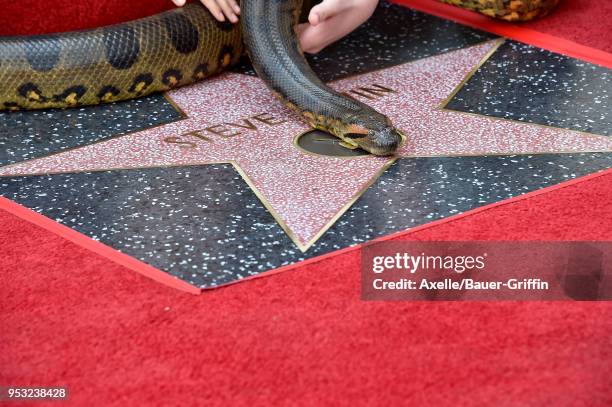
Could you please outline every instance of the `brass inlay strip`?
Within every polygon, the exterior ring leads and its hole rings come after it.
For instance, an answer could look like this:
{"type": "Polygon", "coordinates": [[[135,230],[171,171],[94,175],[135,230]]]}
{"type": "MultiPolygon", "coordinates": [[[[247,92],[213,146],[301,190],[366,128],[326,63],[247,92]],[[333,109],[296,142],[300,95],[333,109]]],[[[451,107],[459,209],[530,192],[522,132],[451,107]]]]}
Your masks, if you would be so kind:
{"type": "Polygon", "coordinates": [[[190,118],[189,117],[183,110],[170,96],[167,92],[163,92],[162,94],[163,96],[167,101],[175,110],[181,114],[183,120],[184,119],[190,118]]]}
{"type": "Polygon", "coordinates": [[[242,178],[247,184],[259,200],[291,240],[303,253],[307,251],[312,244],[304,244],[294,232],[290,228],[285,221],[268,200],[259,190],[252,180],[248,176],[246,172],[242,169],[238,163],[234,161],[228,162],[233,165],[236,170],[242,178]]]}
{"type": "Polygon", "coordinates": [[[376,182],[379,178],[399,157],[393,157],[379,169],[361,189],[356,193],[353,196],[323,227],[305,246],[304,252],[314,245],[338,220],[366,191],[371,186],[376,182]]]}
{"type": "Polygon", "coordinates": [[[446,106],[456,95],[472,77],[490,58],[499,48],[507,40],[504,38],[499,38],[496,40],[492,41],[494,45],[468,73],[449,95],[446,99],[443,100],[439,108],[444,109],[446,106]]]}

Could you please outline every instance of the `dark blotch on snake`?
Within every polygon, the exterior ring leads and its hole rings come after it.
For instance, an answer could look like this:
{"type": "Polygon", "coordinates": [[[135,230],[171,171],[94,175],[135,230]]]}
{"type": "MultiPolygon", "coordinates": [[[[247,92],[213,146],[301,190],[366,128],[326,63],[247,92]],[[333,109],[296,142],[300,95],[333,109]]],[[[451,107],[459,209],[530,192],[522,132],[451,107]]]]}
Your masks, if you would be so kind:
{"type": "Polygon", "coordinates": [[[36,84],[32,83],[28,83],[21,85],[18,89],[18,94],[23,97],[31,101],[41,102],[45,102],[48,100],[42,94],[42,93],[36,84]]]}
{"type": "Polygon", "coordinates": [[[141,74],[136,77],[132,85],[129,89],[130,92],[140,94],[149,86],[153,83],[153,75],[150,73],[144,73],[146,74],[141,74]]]}
{"type": "Polygon", "coordinates": [[[112,27],[104,30],[103,36],[104,40],[106,57],[109,63],[116,69],[128,69],[137,61],[140,50],[139,40],[133,28],[129,24],[116,27],[112,27]]]}
{"type": "Polygon", "coordinates": [[[197,66],[194,70],[193,75],[193,79],[198,80],[203,78],[207,76],[209,72],[208,69],[208,64],[204,63],[202,63],[197,66]]]}
{"type": "Polygon", "coordinates": [[[31,41],[25,41],[23,47],[28,62],[33,69],[40,72],[46,72],[52,70],[57,64],[60,58],[61,50],[61,43],[56,35],[43,35],[31,41]]]}
{"type": "Polygon", "coordinates": [[[198,49],[199,38],[199,34],[197,29],[186,16],[177,12],[177,13],[164,16],[162,19],[168,35],[173,45],[178,52],[185,54],[193,52],[198,49]]]}
{"type": "Polygon", "coordinates": [[[62,101],[69,97],[72,94],[76,95],[75,96],[76,101],[77,100],[83,96],[86,92],[87,90],[84,86],[80,85],[76,85],[78,86],[73,86],[68,88],[62,93],[58,95],[54,95],[53,99],[56,101],[62,101]]]}
{"type": "Polygon", "coordinates": [[[227,31],[226,32],[230,31],[234,28],[234,24],[226,20],[222,21],[220,21],[215,18],[214,20],[216,24],[217,27],[223,31],[227,31]]]}
{"type": "Polygon", "coordinates": [[[230,63],[232,58],[233,52],[234,51],[232,46],[230,45],[225,45],[221,50],[219,54],[219,65],[222,67],[228,66],[230,63]]]}
{"type": "Polygon", "coordinates": [[[21,109],[21,107],[18,103],[14,102],[4,102],[4,107],[10,110],[17,110],[21,109]]]}
{"type": "Polygon", "coordinates": [[[110,94],[113,98],[120,94],[120,90],[115,87],[111,85],[106,85],[108,86],[105,86],[98,92],[97,97],[100,99],[104,99],[105,96],[110,94]]]}
{"type": "Polygon", "coordinates": [[[172,87],[177,86],[182,79],[182,75],[180,71],[176,69],[171,69],[167,71],[162,75],[162,83],[167,86],[172,87]]]}

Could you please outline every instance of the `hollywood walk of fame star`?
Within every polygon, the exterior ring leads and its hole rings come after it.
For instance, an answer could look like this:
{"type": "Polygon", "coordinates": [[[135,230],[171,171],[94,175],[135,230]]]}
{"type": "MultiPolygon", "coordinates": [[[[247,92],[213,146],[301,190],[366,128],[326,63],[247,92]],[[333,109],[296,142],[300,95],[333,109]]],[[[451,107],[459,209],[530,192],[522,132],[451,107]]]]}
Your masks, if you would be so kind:
{"type": "MultiPolygon", "coordinates": [[[[350,159],[308,154],[294,145],[293,139],[309,128],[274,98],[258,78],[229,72],[217,78],[171,92],[167,94],[185,116],[183,120],[92,144],[78,148],[0,168],[0,176],[28,175],[67,172],[84,172],[117,169],[232,163],[299,248],[305,251],[336,221],[397,157],[388,158],[368,156],[350,159]]],[[[451,111],[441,108],[466,77],[498,47],[501,41],[491,41],[483,44],[336,81],[329,85],[344,92],[375,85],[394,90],[376,98],[362,99],[388,116],[409,137],[398,153],[398,157],[544,153],[549,152],[587,152],[612,150],[612,142],[609,138],[567,130],[451,111]]]]}

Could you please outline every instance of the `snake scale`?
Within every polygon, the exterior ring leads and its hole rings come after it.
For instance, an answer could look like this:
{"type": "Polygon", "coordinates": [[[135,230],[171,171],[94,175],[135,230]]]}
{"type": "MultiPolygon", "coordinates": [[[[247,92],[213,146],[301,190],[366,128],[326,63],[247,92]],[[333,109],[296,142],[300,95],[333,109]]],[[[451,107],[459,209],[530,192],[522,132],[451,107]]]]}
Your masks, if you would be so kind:
{"type": "MultiPolygon", "coordinates": [[[[223,71],[238,61],[246,49],[259,76],[285,104],[315,128],[331,133],[348,144],[378,155],[391,155],[400,144],[402,136],[387,117],[365,104],[334,91],[318,79],[307,63],[299,46],[294,30],[300,15],[312,5],[313,0],[241,0],[241,25],[216,21],[206,9],[197,3],[142,19],[97,29],[37,36],[0,38],[0,110],[60,108],[105,103],[134,98],[192,83],[223,71]]],[[[532,16],[555,5],[558,0],[442,0],[475,9],[490,15],[513,17],[532,16]]]]}

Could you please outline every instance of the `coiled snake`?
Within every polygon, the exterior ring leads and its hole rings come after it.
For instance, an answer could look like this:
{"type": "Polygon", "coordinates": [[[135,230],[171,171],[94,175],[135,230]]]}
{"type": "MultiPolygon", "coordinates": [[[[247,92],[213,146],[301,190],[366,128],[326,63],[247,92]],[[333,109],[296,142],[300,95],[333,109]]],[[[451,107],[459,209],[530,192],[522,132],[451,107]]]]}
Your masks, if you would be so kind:
{"type": "MultiPolygon", "coordinates": [[[[386,116],[358,101],[334,91],[318,79],[303,57],[294,30],[303,7],[310,7],[313,1],[291,0],[242,0],[241,24],[220,23],[202,6],[195,4],[131,22],[92,30],[27,37],[6,37],[0,39],[0,110],[60,108],[97,104],[129,99],[189,84],[220,72],[237,62],[246,49],[258,74],[282,101],[315,128],[331,133],[348,144],[378,155],[391,155],[400,144],[401,135],[386,116]]],[[[514,4],[540,0],[513,0],[514,4]]]]}

